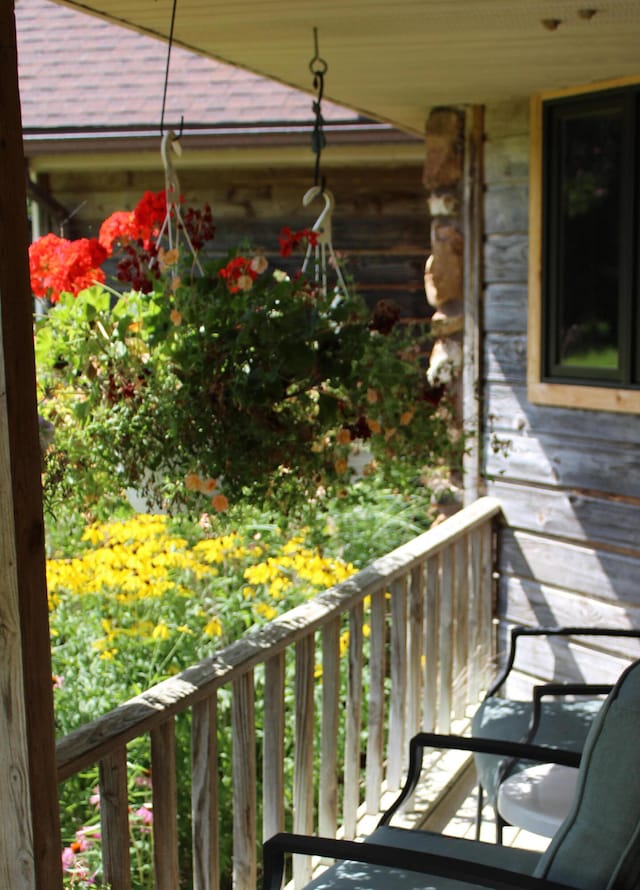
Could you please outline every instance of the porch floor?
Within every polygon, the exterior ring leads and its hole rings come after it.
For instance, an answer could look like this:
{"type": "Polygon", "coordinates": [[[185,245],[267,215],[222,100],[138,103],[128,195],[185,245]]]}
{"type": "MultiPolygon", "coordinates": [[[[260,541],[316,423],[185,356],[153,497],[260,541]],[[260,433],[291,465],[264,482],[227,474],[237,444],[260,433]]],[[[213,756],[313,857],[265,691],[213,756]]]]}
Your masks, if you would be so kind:
{"type": "MultiPolygon", "coordinates": [[[[477,792],[475,788],[468,795],[459,808],[442,829],[443,833],[454,836],[475,839],[475,825],[477,802],[477,792]]],[[[515,827],[508,826],[503,829],[503,844],[543,852],[549,844],[550,839],[515,827]]],[[[495,842],[495,820],[493,808],[488,805],[484,809],[480,840],[488,842],[495,842]]]]}

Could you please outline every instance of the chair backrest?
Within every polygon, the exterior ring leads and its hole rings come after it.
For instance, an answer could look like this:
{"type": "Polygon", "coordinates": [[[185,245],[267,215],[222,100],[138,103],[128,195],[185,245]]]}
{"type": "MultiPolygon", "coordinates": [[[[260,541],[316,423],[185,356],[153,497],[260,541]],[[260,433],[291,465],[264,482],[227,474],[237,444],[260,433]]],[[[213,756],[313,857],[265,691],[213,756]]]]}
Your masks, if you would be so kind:
{"type": "Polygon", "coordinates": [[[640,661],[636,661],[622,674],[593,723],[585,744],[574,802],[571,810],[537,866],[535,875],[585,890],[638,890],[640,886],[640,661]]]}

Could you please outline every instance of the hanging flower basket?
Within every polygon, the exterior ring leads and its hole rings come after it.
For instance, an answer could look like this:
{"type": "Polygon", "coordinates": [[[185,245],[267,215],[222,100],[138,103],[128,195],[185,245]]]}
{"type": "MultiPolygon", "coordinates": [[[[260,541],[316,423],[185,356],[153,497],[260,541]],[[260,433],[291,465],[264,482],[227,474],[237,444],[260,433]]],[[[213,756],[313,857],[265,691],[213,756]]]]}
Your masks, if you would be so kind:
{"type": "MultiPolygon", "coordinates": [[[[191,248],[166,249],[156,238],[166,209],[164,194],[146,194],[133,212],[113,214],[102,226],[98,241],[56,243],[48,236],[32,246],[31,267],[34,294],[51,302],[51,310],[36,322],[36,349],[43,415],[56,430],[48,458],[50,486],[88,498],[132,487],[170,507],[185,503],[205,509],[206,499],[217,509],[246,496],[290,504],[338,490],[350,481],[350,454],[365,444],[372,457],[359,472],[382,472],[389,461],[439,460],[454,449],[449,437],[451,417],[442,390],[429,387],[425,375],[429,331],[426,325],[407,327],[383,312],[372,313],[352,285],[348,291],[323,288],[309,276],[272,267],[264,253],[243,245],[222,258],[206,259],[215,232],[209,207],[182,212],[191,248]],[[107,286],[99,263],[100,251],[116,259],[120,293],[107,286]],[[85,266],[66,262],[73,251],[86,259],[85,266]],[[99,283],[87,287],[89,274],[99,283]]],[[[284,230],[279,239],[282,258],[316,245],[316,232],[284,230]]]]}

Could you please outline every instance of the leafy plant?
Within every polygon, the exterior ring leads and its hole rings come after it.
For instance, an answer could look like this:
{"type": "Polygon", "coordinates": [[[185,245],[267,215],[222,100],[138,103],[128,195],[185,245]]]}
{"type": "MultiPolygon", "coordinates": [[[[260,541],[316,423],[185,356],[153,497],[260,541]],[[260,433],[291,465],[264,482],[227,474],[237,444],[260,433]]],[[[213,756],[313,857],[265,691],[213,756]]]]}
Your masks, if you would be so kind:
{"type": "MultiPolygon", "coordinates": [[[[218,511],[246,497],[291,508],[343,489],[354,475],[354,461],[359,455],[362,473],[386,473],[391,463],[458,459],[461,444],[451,438],[452,413],[442,388],[430,388],[424,374],[430,340],[428,325],[399,325],[397,311],[385,303],[371,312],[353,287],[326,290],[306,275],[271,271],[264,256],[243,246],[221,259],[207,261],[188,250],[163,250],[159,240],[160,198],[144,197],[141,215],[116,214],[104,223],[100,241],[120,258],[118,277],[137,287],[120,295],[101,285],[78,291],[66,279],[69,291],[47,291],[56,304],[36,324],[36,354],[44,417],[54,425],[54,443],[48,451],[46,483],[51,497],[75,497],[84,508],[105,493],[115,495],[127,487],[139,490],[155,505],[203,509],[210,499],[218,511]]],[[[207,209],[187,212],[190,248],[200,248],[214,234],[207,209]]],[[[281,254],[316,243],[314,231],[281,234],[281,254]]]]}

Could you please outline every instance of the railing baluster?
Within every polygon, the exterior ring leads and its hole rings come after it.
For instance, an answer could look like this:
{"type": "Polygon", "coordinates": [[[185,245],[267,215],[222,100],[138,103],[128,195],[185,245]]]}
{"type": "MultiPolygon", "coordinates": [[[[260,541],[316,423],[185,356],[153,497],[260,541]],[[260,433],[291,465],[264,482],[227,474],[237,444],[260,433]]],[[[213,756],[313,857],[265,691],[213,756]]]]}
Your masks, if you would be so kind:
{"type": "Polygon", "coordinates": [[[256,856],[256,756],[254,671],[246,671],[232,683],[232,761],[233,783],[233,885],[236,890],[255,890],[257,878],[256,856]]]}
{"type": "MultiPolygon", "coordinates": [[[[295,699],[295,729],[294,778],[294,832],[310,835],[313,831],[313,787],[314,681],[315,666],[314,661],[314,634],[308,634],[296,644],[295,699]]],[[[294,860],[294,887],[300,887],[309,882],[312,868],[310,857],[297,855],[294,860]]]]}
{"type": "Polygon", "coordinates": [[[343,815],[344,825],[344,834],[347,839],[355,838],[357,830],[357,813],[359,802],[360,778],[360,744],[362,709],[362,693],[363,623],[363,607],[361,601],[350,611],[349,620],[348,676],[347,699],[345,718],[346,723],[345,744],[344,789],[343,815]]]}
{"type": "Polygon", "coordinates": [[[370,619],[369,698],[366,773],[366,809],[368,814],[378,813],[380,806],[384,751],[384,684],[386,668],[386,598],[384,590],[379,590],[371,596],[370,619]]]}
{"type": "Polygon", "coordinates": [[[482,686],[482,679],[484,667],[482,660],[481,642],[482,602],[480,587],[480,539],[476,529],[469,534],[468,595],[469,635],[469,655],[468,670],[469,680],[468,689],[469,701],[473,706],[477,703],[482,686]]]}
{"type": "Polygon", "coordinates": [[[451,728],[453,659],[452,654],[452,640],[454,607],[453,598],[453,584],[452,547],[448,546],[441,551],[440,558],[440,573],[441,577],[440,592],[440,627],[439,650],[440,655],[438,709],[438,730],[443,733],[449,733],[451,728]]]}
{"type": "Polygon", "coordinates": [[[405,755],[405,740],[404,733],[406,702],[406,687],[407,597],[408,575],[404,574],[391,585],[391,699],[389,713],[388,762],[387,773],[387,786],[389,790],[396,790],[400,787],[403,760],[405,755]]]}
{"type": "Polygon", "coordinates": [[[322,636],[322,700],[321,755],[319,793],[319,831],[321,835],[335,836],[337,829],[338,799],[337,762],[339,709],[340,699],[340,619],[338,618],[325,625],[322,636]]]}
{"type": "Polygon", "coordinates": [[[422,664],[425,644],[424,635],[425,564],[422,562],[412,569],[410,583],[408,623],[408,662],[407,685],[407,705],[405,738],[409,740],[421,727],[420,713],[422,694],[422,664]]]}
{"type": "Polygon", "coordinates": [[[151,732],[151,758],[152,776],[155,886],[156,890],[178,890],[179,882],[177,814],[176,747],[174,718],[170,718],[151,732]]]}
{"type": "Polygon", "coordinates": [[[115,890],[131,890],[130,848],[127,767],[126,745],[120,745],[101,760],[99,766],[100,809],[104,881],[115,890]]]}
{"type": "Polygon", "coordinates": [[[191,747],[192,769],[192,825],[193,847],[192,853],[194,874],[193,882],[194,890],[219,890],[218,781],[217,697],[216,691],[206,699],[194,705],[192,712],[192,736],[191,747]]]}
{"type": "Polygon", "coordinates": [[[424,731],[433,731],[436,726],[436,719],[438,700],[439,650],[440,576],[438,556],[429,558],[426,562],[425,650],[424,679],[423,724],[424,731]]]}
{"type": "Polygon", "coordinates": [[[267,839],[276,833],[284,830],[284,732],[285,724],[284,701],[285,671],[285,653],[281,652],[266,662],[265,669],[263,764],[263,840],[267,839]]]}
{"type": "Polygon", "coordinates": [[[468,576],[467,572],[468,562],[468,547],[466,535],[456,541],[453,548],[453,582],[454,620],[453,716],[457,719],[463,717],[465,712],[467,699],[468,634],[468,576]]]}
{"type": "Polygon", "coordinates": [[[493,554],[494,534],[491,520],[483,525],[480,530],[481,544],[481,578],[480,582],[482,618],[481,623],[485,669],[484,676],[484,689],[488,686],[493,676],[495,651],[494,629],[492,621],[494,609],[493,596],[493,554]]]}

